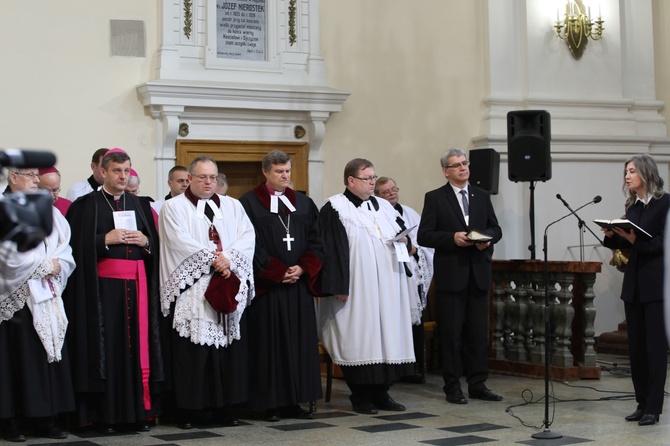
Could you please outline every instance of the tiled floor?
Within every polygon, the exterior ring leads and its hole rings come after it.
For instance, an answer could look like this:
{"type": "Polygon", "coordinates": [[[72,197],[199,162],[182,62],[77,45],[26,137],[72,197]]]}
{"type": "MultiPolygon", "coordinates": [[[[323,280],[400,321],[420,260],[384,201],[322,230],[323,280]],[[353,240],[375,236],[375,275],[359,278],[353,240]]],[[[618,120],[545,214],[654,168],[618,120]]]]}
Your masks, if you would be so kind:
{"type": "MultiPolygon", "coordinates": [[[[315,420],[287,420],[271,423],[247,413],[242,414],[241,425],[236,427],[202,426],[186,431],[173,426],[157,426],[145,433],[130,432],[102,437],[93,432],[72,433],[66,440],[50,442],[60,445],[84,446],[177,445],[218,445],[222,444],[275,445],[439,445],[470,445],[479,444],[518,445],[568,445],[586,443],[597,445],[670,445],[670,401],[666,400],[660,424],[641,428],[637,423],[624,421],[624,417],[637,408],[632,396],[632,386],[628,372],[627,358],[601,355],[602,379],[567,383],[553,382],[553,396],[550,400],[551,433],[561,433],[563,438],[550,440],[534,439],[531,435],[541,431],[545,410],[543,380],[494,375],[488,381],[489,388],[504,396],[503,402],[485,402],[474,399],[462,407],[445,402],[440,375],[430,375],[426,384],[395,384],[390,392],[395,400],[407,406],[407,412],[381,412],[376,416],[359,415],[351,411],[346,385],[340,380],[334,381],[332,402],[319,401],[315,420]]],[[[29,437],[27,444],[44,444],[50,441],[29,437]]]]}

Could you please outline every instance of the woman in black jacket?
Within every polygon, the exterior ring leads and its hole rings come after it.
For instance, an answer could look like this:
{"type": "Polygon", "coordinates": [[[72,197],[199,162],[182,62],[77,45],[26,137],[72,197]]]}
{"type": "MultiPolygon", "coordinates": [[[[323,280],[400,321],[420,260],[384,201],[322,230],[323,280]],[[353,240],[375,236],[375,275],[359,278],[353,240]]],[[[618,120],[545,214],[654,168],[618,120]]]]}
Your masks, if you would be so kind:
{"type": "Polygon", "coordinates": [[[626,218],[648,233],[650,237],[634,230],[626,231],[620,228],[609,230],[603,229],[605,236],[605,246],[614,249],[629,248],[631,253],[624,274],[621,297],[624,302],[625,311],[628,327],[628,344],[632,379],[638,405],[636,410],[624,419],[628,421],[637,421],[640,426],[652,425],[659,421],[659,416],[662,410],[667,369],[668,342],[665,335],[663,294],[664,278],[664,230],[670,203],[670,197],[663,190],[664,180],[660,177],[655,160],[645,153],[629,158],[625,163],[623,190],[627,196],[626,204],[626,218]]]}

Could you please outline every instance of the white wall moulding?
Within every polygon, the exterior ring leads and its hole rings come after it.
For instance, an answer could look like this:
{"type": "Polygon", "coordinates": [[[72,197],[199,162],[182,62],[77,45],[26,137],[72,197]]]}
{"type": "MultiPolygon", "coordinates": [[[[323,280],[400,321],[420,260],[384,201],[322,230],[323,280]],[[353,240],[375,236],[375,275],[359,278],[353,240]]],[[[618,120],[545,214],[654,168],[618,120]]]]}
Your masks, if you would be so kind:
{"type": "Polygon", "coordinates": [[[151,116],[156,120],[160,137],[156,149],[157,169],[157,184],[159,195],[166,192],[167,171],[174,165],[175,147],[181,124],[188,124],[188,139],[252,141],[303,141],[309,143],[309,191],[317,203],[321,201],[321,145],[325,136],[325,124],[331,113],[339,112],[350,93],[328,86],[324,61],[320,53],[319,26],[319,0],[162,0],[162,38],[156,79],[137,86],[138,98],[151,116]],[[302,126],[306,131],[302,137],[296,139],[295,126],[302,126]]]}

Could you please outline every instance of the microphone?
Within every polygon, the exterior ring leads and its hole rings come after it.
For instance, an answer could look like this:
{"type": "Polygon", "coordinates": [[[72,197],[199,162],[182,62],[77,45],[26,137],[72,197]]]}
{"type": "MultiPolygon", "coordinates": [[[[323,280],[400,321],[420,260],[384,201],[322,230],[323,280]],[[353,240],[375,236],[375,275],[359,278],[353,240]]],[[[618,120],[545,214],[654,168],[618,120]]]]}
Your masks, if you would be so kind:
{"type": "Polygon", "coordinates": [[[14,149],[8,149],[5,151],[0,151],[0,167],[34,168],[40,168],[53,167],[56,163],[56,157],[53,153],[45,151],[41,151],[14,149]]]}
{"type": "MultiPolygon", "coordinates": [[[[596,195],[591,202],[588,203],[579,208],[578,210],[590,204],[596,204],[602,201],[602,197],[600,195],[596,195]]],[[[576,211],[573,211],[568,203],[564,200],[560,194],[556,194],[556,198],[558,198],[564,205],[567,208],[572,212],[574,213],[576,211]]]]}
{"type": "MultiPolygon", "coordinates": [[[[580,227],[584,227],[589,230],[594,237],[599,241],[602,246],[603,242],[586,224],[579,216],[576,212],[591,204],[599,203],[603,198],[599,195],[595,196],[591,201],[581,206],[574,211],[567,202],[562,198],[560,194],[556,194],[556,198],[560,200],[570,212],[570,213],[564,216],[555,222],[549,224],[551,225],[563,219],[570,215],[574,215],[577,219],[580,227]]],[[[580,247],[584,243],[580,241],[580,247]]]]}

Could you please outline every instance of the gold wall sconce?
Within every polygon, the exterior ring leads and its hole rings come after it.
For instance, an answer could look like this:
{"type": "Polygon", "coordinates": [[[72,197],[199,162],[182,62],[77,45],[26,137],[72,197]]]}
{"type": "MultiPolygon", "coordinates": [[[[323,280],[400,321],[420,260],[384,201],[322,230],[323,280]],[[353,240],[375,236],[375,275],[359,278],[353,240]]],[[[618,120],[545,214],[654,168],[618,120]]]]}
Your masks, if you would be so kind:
{"type": "Polygon", "coordinates": [[[593,20],[591,14],[590,7],[586,8],[581,0],[568,0],[563,22],[559,19],[559,10],[557,10],[556,21],[554,27],[558,37],[565,40],[572,55],[576,60],[580,59],[586,47],[589,37],[593,40],[599,40],[602,38],[603,26],[604,21],[601,15],[599,5],[597,19],[593,20]]]}

